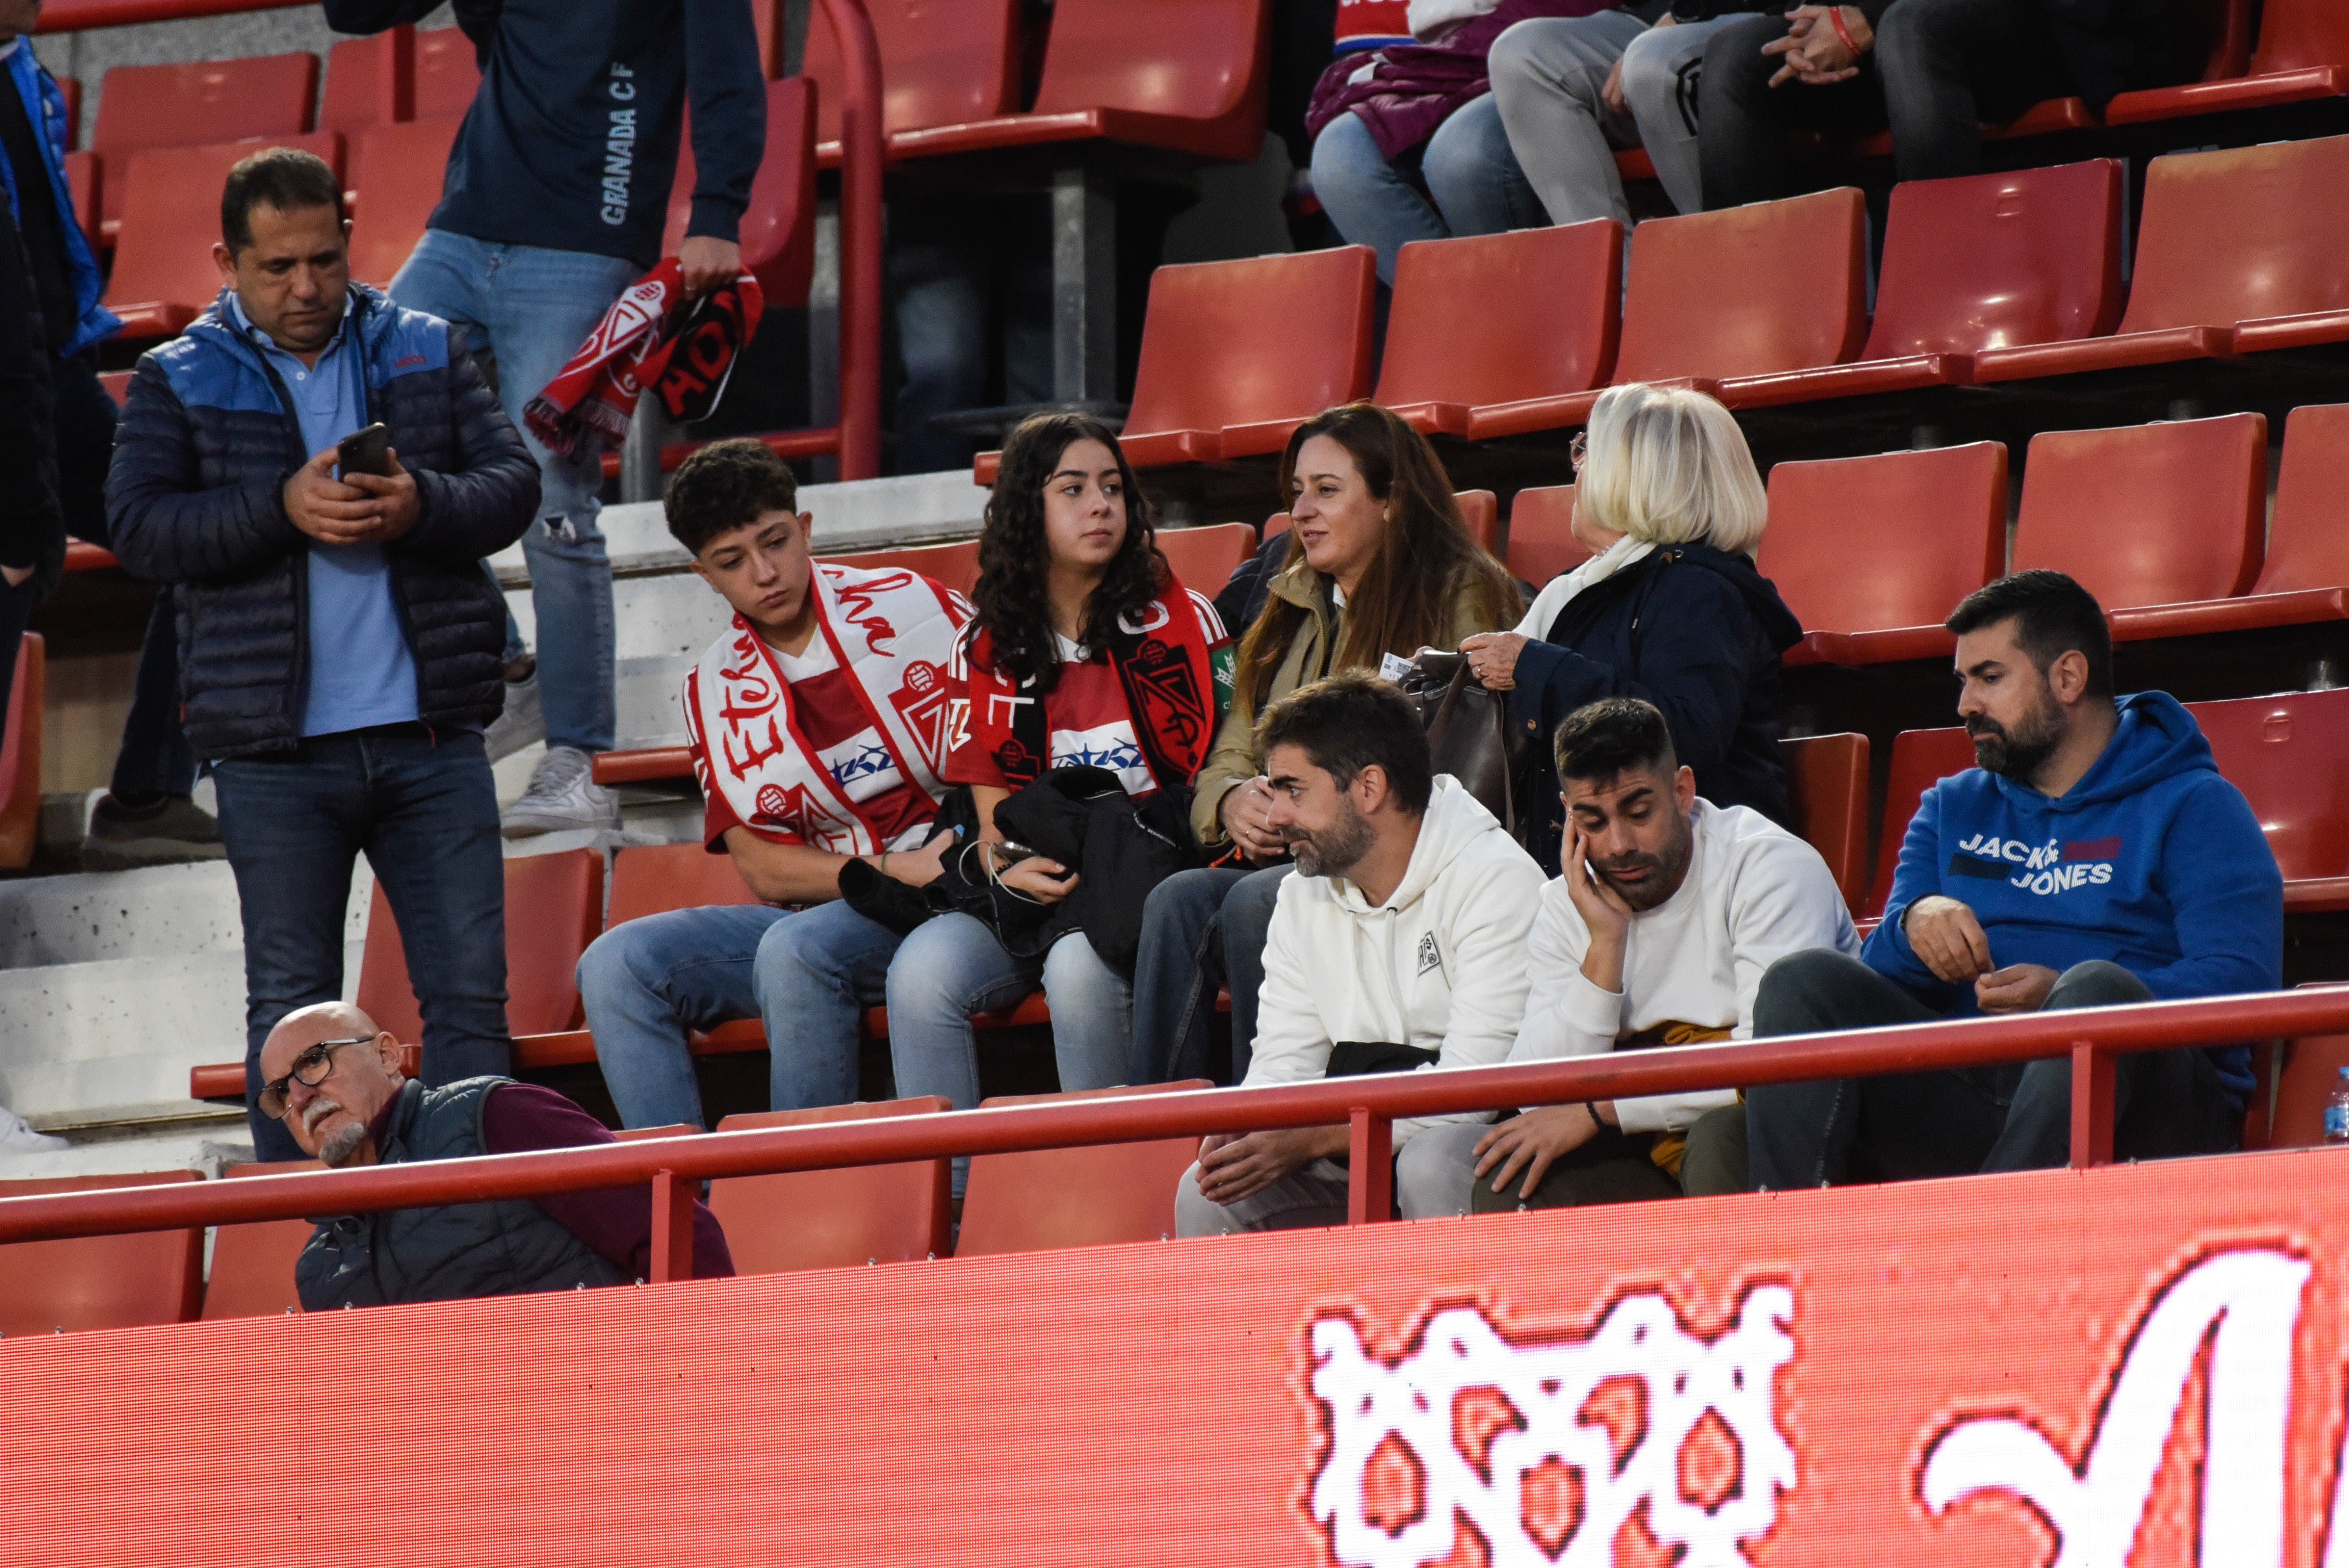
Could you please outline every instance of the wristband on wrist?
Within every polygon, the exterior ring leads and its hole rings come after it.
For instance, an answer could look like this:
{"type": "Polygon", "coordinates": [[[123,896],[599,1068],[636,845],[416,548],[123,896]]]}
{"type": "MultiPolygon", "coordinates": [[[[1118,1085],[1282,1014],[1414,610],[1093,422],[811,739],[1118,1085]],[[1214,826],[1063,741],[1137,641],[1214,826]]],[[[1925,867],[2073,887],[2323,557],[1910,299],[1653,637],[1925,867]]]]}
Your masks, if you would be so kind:
{"type": "Polygon", "coordinates": [[[1843,17],[1844,7],[1839,5],[1830,5],[1827,8],[1827,15],[1834,31],[1846,47],[1856,57],[1863,53],[1843,17]]]}

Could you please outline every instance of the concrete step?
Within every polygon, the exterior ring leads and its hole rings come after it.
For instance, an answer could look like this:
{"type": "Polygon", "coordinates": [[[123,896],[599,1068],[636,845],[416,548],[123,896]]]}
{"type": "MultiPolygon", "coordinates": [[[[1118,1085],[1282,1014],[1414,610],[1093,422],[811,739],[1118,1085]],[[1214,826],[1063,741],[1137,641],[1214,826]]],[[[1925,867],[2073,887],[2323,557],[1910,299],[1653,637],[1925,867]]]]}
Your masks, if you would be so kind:
{"type": "Polygon", "coordinates": [[[90,1132],[69,1132],[74,1140],[70,1148],[52,1153],[0,1152],[0,1181],[57,1178],[191,1170],[216,1178],[226,1165],[254,1159],[250,1132],[243,1113],[204,1106],[184,1119],[90,1132]]]}

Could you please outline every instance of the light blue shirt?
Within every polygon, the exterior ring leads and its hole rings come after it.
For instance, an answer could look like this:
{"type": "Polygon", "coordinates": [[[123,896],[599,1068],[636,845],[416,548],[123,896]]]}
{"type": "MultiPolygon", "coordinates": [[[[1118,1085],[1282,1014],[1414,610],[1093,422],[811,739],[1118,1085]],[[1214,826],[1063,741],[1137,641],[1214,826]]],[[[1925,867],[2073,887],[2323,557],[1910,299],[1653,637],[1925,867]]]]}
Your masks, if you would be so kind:
{"type": "MultiPolygon", "coordinates": [[[[418,675],[393,598],[388,562],[379,543],[330,545],[312,539],[307,554],[307,682],[300,732],[306,738],[419,719],[418,675]]],[[[290,394],[308,454],[330,447],[367,424],[363,351],[354,339],[349,312],[314,368],[278,346],[246,317],[233,290],[229,294],[232,324],[269,362],[290,394]]]]}

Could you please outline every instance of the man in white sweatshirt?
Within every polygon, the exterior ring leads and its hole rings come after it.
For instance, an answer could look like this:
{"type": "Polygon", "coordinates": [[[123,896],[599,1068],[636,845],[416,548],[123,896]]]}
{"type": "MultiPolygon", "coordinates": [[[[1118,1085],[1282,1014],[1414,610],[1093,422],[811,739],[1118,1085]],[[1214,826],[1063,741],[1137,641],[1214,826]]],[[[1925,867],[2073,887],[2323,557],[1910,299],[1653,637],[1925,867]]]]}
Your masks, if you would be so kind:
{"type": "MultiPolygon", "coordinates": [[[[1530,940],[1531,994],[1509,1061],[1523,1063],[1625,1049],[1749,1039],[1761,975],[1777,958],[1816,947],[1857,954],[1860,942],[1831,873],[1815,849],[1750,808],[1719,808],[1696,797],[1692,770],[1679,764],[1662,713],[1640,698],[1611,697],[1574,711],[1554,738],[1568,832],[1561,877],[1546,887],[1530,940]]],[[[1744,1115],[1732,1088],[1707,1091],[1535,1108],[1486,1130],[1449,1126],[1430,1134],[1455,1167],[1473,1166],[1473,1177],[1449,1212],[1549,1207],[1745,1191],[1744,1115]]]]}
{"type": "MultiPolygon", "coordinates": [[[[1346,674],[1305,687],[1267,709],[1256,738],[1274,795],[1271,822],[1289,845],[1297,872],[1282,884],[1269,928],[1257,1042],[1244,1087],[1307,1081],[1345,1073],[1495,1065],[1506,1055],[1526,997],[1526,940],[1542,892],[1541,872],[1492,816],[1451,777],[1433,777],[1423,727],[1398,689],[1363,674],[1346,674]]],[[[1176,1227],[1184,1236],[1342,1223],[1347,1212],[1346,1126],[1337,1126],[1209,1137],[1177,1190],[1176,1227]]],[[[1395,1194],[1403,1217],[1455,1212],[1469,1171],[1464,1157],[1490,1112],[1395,1121],[1395,1194]],[[1433,1129],[1469,1123],[1472,1138],[1446,1150],[1421,1144],[1433,1129]]]]}

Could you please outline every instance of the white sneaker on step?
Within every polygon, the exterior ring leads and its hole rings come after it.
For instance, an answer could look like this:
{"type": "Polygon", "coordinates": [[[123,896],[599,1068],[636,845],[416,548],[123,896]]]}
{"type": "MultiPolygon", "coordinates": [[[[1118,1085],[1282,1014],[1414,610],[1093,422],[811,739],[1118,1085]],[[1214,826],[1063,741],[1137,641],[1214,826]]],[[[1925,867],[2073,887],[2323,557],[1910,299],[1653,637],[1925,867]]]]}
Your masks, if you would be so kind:
{"type": "Polygon", "coordinates": [[[503,836],[516,838],[567,830],[616,830],[621,817],[617,799],[610,791],[593,783],[589,754],[574,748],[551,748],[538,764],[525,793],[501,815],[503,836]]]}

